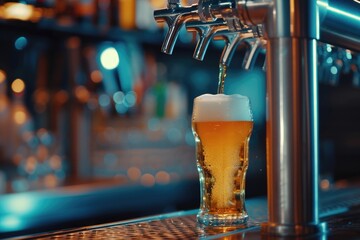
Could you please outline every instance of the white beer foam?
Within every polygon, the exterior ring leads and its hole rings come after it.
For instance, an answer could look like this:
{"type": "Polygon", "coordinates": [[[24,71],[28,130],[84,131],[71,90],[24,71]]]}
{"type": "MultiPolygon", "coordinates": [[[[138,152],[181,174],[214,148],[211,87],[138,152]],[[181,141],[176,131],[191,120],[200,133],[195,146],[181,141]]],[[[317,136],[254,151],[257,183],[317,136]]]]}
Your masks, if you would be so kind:
{"type": "Polygon", "coordinates": [[[238,94],[229,95],[221,94],[204,94],[199,96],[194,99],[194,103],[192,120],[195,122],[206,121],[253,121],[252,111],[251,113],[249,98],[245,96],[238,94]]]}

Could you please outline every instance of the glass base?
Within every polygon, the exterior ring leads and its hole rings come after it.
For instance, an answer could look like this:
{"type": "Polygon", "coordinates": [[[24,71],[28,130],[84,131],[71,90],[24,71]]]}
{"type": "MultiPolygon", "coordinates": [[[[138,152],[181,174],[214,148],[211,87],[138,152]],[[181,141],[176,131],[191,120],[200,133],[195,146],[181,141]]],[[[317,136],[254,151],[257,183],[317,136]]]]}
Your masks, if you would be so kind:
{"type": "Polygon", "coordinates": [[[235,226],[242,225],[246,224],[246,223],[248,219],[248,215],[246,212],[242,213],[238,213],[234,214],[235,213],[227,214],[211,214],[200,211],[197,215],[197,220],[200,224],[208,226],[219,226],[223,227],[228,226],[235,226]]]}

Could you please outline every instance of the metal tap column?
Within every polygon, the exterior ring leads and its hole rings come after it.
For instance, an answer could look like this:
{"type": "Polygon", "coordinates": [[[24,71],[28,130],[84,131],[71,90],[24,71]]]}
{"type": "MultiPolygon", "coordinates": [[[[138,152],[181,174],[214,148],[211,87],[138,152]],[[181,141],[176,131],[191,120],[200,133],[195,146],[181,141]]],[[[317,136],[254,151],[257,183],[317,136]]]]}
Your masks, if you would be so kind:
{"type": "Polygon", "coordinates": [[[318,0],[317,3],[319,11],[320,19],[320,41],[332,44],[340,47],[344,47],[356,51],[360,51],[360,1],[356,0],[318,0]]]}
{"type": "Polygon", "coordinates": [[[316,0],[274,0],[271,6],[266,19],[267,42],[267,74],[268,108],[267,131],[267,158],[268,192],[269,222],[263,225],[262,229],[265,233],[283,236],[314,234],[325,232],[325,225],[318,222],[318,133],[317,74],[316,63],[317,59],[316,44],[319,37],[318,14],[316,0]]]}

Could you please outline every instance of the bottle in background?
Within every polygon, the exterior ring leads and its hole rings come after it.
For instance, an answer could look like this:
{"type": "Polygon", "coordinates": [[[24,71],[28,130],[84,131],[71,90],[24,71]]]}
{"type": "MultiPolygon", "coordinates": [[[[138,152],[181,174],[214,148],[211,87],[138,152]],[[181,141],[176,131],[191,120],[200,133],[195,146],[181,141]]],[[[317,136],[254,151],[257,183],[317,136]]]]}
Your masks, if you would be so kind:
{"type": "Polygon", "coordinates": [[[131,30],[136,28],[136,15],[135,17],[136,11],[136,6],[137,4],[135,0],[118,0],[119,14],[119,22],[120,28],[124,29],[125,30],[131,30]]]}

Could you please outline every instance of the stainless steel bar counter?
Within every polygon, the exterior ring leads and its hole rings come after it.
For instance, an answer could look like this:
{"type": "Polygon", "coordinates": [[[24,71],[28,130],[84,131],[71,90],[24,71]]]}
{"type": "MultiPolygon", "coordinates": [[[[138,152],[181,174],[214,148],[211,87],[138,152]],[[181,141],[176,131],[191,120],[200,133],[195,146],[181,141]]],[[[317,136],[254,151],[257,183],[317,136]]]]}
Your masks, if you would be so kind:
{"type": "MultiPolygon", "coordinates": [[[[264,198],[255,198],[247,200],[247,207],[250,218],[246,226],[242,227],[234,228],[225,227],[211,228],[200,226],[196,223],[196,216],[197,210],[184,211],[112,223],[65,230],[18,237],[12,239],[279,239],[273,236],[262,235],[260,229],[260,223],[267,221],[267,200],[264,198]]],[[[328,230],[324,235],[306,236],[306,239],[360,239],[360,187],[346,187],[327,191],[320,194],[320,219],[328,224],[328,230]]],[[[304,239],[300,237],[290,239],[304,239]]]]}

